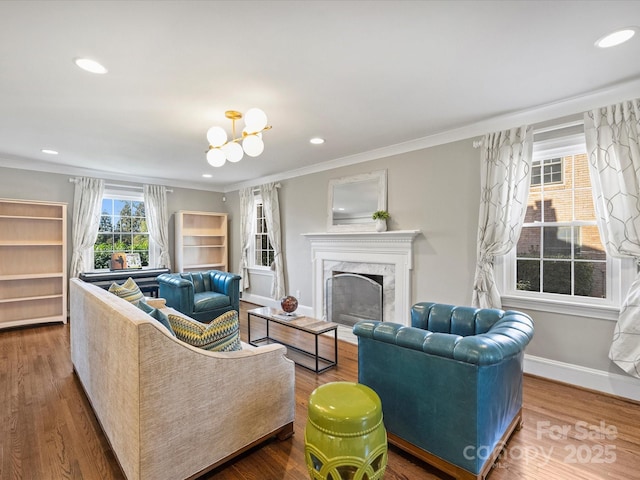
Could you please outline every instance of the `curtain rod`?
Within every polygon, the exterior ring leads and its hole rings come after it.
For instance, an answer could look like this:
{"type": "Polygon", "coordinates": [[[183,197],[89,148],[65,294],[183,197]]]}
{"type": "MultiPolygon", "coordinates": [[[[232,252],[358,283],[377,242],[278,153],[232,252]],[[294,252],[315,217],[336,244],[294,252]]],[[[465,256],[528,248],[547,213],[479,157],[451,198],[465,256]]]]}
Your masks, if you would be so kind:
{"type": "MultiPolygon", "coordinates": [[[[538,128],[533,130],[533,135],[554,131],[572,127],[582,125],[584,124],[584,120],[575,120],[577,121],[568,122],[561,124],[544,127],[538,128]]],[[[483,145],[483,138],[473,141],[473,147],[478,148],[483,145]]]]}
{"type": "MultiPolygon", "coordinates": [[[[254,193],[256,193],[260,191],[259,187],[254,187],[252,191],[254,193]]],[[[280,183],[276,183],[275,186],[277,189],[281,188],[281,184],[280,183]]]]}
{"type": "MultiPolygon", "coordinates": [[[[105,187],[115,188],[119,188],[133,190],[143,190],[143,186],[127,185],[119,184],[105,183],[105,187]]],[[[77,178],[69,178],[69,182],[72,183],[78,183],[79,179],[77,178]]],[[[173,189],[167,189],[165,190],[169,193],[173,193],[173,189]]]]}

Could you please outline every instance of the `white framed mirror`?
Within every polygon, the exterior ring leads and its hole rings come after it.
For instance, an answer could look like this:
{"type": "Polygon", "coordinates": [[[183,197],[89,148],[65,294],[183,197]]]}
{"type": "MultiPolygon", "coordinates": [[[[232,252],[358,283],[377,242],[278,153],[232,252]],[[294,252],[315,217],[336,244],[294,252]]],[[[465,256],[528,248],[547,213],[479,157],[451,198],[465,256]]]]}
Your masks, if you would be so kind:
{"type": "Polygon", "coordinates": [[[329,180],[328,197],[328,232],[366,232],[375,231],[375,222],[371,216],[376,210],[387,210],[387,170],[381,170],[368,173],[329,180]]]}

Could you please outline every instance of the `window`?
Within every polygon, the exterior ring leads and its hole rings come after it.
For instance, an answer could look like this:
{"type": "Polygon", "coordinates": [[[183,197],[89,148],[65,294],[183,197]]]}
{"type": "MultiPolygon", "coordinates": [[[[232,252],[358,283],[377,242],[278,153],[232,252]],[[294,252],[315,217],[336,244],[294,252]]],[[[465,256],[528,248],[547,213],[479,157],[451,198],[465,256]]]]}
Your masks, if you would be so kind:
{"type": "Polygon", "coordinates": [[[111,254],[115,252],[139,253],[142,266],[149,266],[149,237],[145,215],[145,208],[142,194],[130,194],[118,192],[112,193],[105,192],[103,197],[99,231],[94,247],[94,269],[110,268],[111,254]]]}
{"type": "Polygon", "coordinates": [[[274,258],[274,252],[268,237],[267,225],[262,200],[260,196],[256,196],[254,203],[254,216],[255,220],[254,225],[253,240],[253,248],[254,252],[253,257],[253,267],[265,267],[270,268],[274,258]]]}
{"type": "Polygon", "coordinates": [[[582,151],[573,155],[557,158],[538,160],[538,167],[543,166],[542,183],[531,186],[525,222],[517,245],[516,260],[516,288],[520,290],[585,297],[606,298],[607,286],[607,261],[596,223],[586,152],[582,151]],[[562,178],[562,174],[546,167],[564,166],[565,183],[557,183],[557,179],[562,178]]]}
{"type": "Polygon", "coordinates": [[[544,184],[561,183],[563,182],[563,160],[561,156],[560,158],[550,158],[542,160],[536,160],[532,162],[531,185],[534,186],[541,185],[544,181],[544,184]]]}
{"type": "Polygon", "coordinates": [[[504,303],[508,308],[529,308],[560,313],[579,314],[615,320],[621,301],[621,293],[633,277],[633,265],[607,256],[601,241],[595,215],[587,154],[583,131],[577,134],[574,126],[571,134],[558,133],[554,138],[550,138],[550,132],[545,132],[546,138],[539,141],[536,133],[532,166],[532,180],[524,223],[516,248],[509,254],[497,262],[497,276],[504,303]]]}

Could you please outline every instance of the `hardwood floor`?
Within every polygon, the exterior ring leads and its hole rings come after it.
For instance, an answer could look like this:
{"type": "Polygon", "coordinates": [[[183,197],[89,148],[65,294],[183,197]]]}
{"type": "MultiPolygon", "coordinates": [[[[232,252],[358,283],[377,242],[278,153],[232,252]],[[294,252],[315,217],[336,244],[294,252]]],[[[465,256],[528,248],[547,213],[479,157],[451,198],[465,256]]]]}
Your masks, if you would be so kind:
{"type": "MultiPolygon", "coordinates": [[[[61,479],[120,480],[124,477],[75,375],[70,361],[68,325],[47,325],[0,331],[0,479],[57,480],[61,479]]],[[[640,479],[640,404],[556,383],[540,378],[524,376],[524,427],[513,436],[488,478],[494,480],[640,479]]],[[[333,381],[357,381],[357,348],[352,344],[340,342],[338,367],[319,375],[296,366],[296,409],[295,436],[283,442],[274,439],[208,474],[203,479],[228,480],[302,480],[308,478],[303,453],[308,396],[318,385],[333,381]]],[[[391,446],[385,480],[447,479],[451,478],[391,446]]],[[[241,305],[241,337],[246,340],[246,310],[253,305],[241,305]]],[[[193,448],[207,448],[203,444],[193,448]]]]}

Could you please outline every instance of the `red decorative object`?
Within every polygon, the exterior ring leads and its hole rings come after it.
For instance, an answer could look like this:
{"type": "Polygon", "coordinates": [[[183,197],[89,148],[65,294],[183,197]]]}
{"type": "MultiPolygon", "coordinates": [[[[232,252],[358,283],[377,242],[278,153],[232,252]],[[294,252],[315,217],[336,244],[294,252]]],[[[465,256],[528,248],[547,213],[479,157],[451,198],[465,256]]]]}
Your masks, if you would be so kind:
{"type": "Polygon", "coordinates": [[[281,306],[284,312],[285,312],[289,314],[293,313],[297,308],[298,306],[298,301],[295,297],[291,296],[287,296],[281,299],[281,306]]]}

